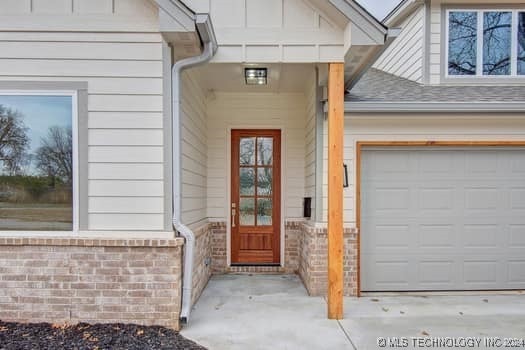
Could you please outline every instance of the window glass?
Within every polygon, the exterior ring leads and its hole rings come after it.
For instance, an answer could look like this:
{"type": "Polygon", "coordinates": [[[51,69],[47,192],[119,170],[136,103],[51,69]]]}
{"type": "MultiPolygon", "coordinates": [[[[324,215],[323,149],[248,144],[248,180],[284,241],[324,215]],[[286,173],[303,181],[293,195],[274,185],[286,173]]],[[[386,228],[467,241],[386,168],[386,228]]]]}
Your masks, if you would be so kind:
{"type": "Polygon", "coordinates": [[[239,206],[240,212],[240,225],[250,226],[254,226],[255,224],[255,198],[240,198],[240,202],[239,206]]]}
{"type": "Polygon", "coordinates": [[[511,40],[512,12],[485,12],[483,18],[483,75],[510,75],[511,71],[511,40]]]}
{"type": "Polygon", "coordinates": [[[239,155],[240,157],[240,165],[254,165],[255,163],[255,138],[253,137],[250,137],[246,138],[241,138],[240,141],[239,155]]]}
{"type": "Polygon", "coordinates": [[[273,138],[269,137],[257,137],[257,161],[258,165],[262,165],[267,166],[272,165],[273,159],[273,138]]]}
{"type": "Polygon", "coordinates": [[[272,199],[268,198],[258,198],[257,201],[257,226],[267,226],[272,225],[272,199]]]}
{"type": "Polygon", "coordinates": [[[73,229],[73,147],[72,124],[72,96],[17,95],[0,95],[0,230],[42,230],[49,231],[73,229]]]}
{"type": "Polygon", "coordinates": [[[477,50],[477,12],[463,12],[455,11],[449,13],[449,34],[448,71],[450,75],[476,75],[477,50]]]}
{"type": "Polygon", "coordinates": [[[517,71],[519,75],[525,75],[525,12],[519,12],[518,15],[518,57],[517,61],[518,63],[518,67],[517,71]]]}

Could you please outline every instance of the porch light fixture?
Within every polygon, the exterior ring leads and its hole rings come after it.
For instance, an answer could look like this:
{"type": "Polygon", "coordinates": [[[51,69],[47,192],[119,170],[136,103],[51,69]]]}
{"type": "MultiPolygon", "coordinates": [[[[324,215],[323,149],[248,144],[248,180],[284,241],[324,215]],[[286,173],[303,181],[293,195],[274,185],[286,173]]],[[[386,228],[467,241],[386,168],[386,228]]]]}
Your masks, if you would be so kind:
{"type": "Polygon", "coordinates": [[[267,83],[267,68],[245,68],[245,81],[247,85],[266,85],[267,83]]]}

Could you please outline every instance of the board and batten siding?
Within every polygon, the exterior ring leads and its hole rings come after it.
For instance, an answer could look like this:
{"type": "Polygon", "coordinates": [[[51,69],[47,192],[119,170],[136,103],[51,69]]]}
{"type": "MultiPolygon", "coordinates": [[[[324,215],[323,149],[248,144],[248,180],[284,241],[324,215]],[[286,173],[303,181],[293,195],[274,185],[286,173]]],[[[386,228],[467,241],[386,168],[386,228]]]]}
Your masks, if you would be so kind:
{"type": "MultiPolygon", "coordinates": [[[[503,114],[499,115],[449,114],[442,116],[423,114],[415,114],[410,117],[398,117],[376,114],[346,114],[345,123],[344,148],[344,162],[348,165],[349,173],[349,187],[344,189],[344,220],[346,225],[352,226],[356,224],[355,207],[356,189],[355,185],[356,179],[355,175],[356,167],[355,160],[356,142],[361,141],[510,141],[514,140],[521,141],[525,140],[525,120],[517,116],[507,116],[503,114]]],[[[323,174],[323,203],[327,204],[327,173],[326,170],[323,174]]],[[[323,205],[323,221],[327,222],[327,207],[323,205]]],[[[327,163],[327,145],[325,140],[324,145],[324,162],[327,163]]]]}
{"type": "Polygon", "coordinates": [[[207,212],[210,220],[219,221],[227,221],[229,213],[228,192],[231,186],[228,182],[230,169],[230,130],[255,128],[264,129],[282,129],[282,177],[283,183],[281,196],[283,200],[282,217],[286,219],[302,217],[302,204],[305,188],[305,129],[306,99],[304,93],[234,93],[216,92],[208,101],[207,111],[208,119],[208,193],[207,197],[208,205],[207,212]]]}
{"type": "Polygon", "coordinates": [[[421,6],[417,10],[398,26],[402,29],[400,34],[375,63],[373,67],[391,74],[417,82],[422,82],[423,78],[423,63],[425,28],[425,7],[421,6]]]}
{"type": "Polygon", "coordinates": [[[339,62],[344,60],[344,28],[346,23],[342,26],[339,14],[337,23],[307,0],[185,0],[186,4],[198,13],[210,13],[219,45],[218,52],[211,61],[218,63],[241,62],[285,62],[289,63],[310,62],[339,62]]]}
{"type": "Polygon", "coordinates": [[[183,73],[182,80],[182,110],[181,114],[182,130],[181,129],[182,140],[182,222],[191,227],[196,227],[200,223],[207,218],[207,189],[208,149],[208,133],[206,103],[206,96],[198,81],[197,72],[192,69],[183,73]]]}
{"type": "Polygon", "coordinates": [[[163,135],[163,40],[159,32],[156,9],[146,0],[31,0],[2,0],[0,4],[0,80],[7,81],[88,82],[88,214],[88,230],[101,231],[166,231],[164,149],[166,140],[163,135]]]}

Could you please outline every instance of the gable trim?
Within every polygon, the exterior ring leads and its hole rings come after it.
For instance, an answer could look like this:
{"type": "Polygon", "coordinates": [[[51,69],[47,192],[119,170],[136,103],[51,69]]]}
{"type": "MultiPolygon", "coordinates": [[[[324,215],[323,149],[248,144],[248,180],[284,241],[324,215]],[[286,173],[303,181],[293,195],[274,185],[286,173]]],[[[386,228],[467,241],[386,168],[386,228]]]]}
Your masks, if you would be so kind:
{"type": "Polygon", "coordinates": [[[357,26],[360,30],[367,34],[376,44],[383,45],[388,31],[388,28],[384,25],[361,6],[352,0],[329,0],[329,2],[348,18],[350,22],[357,26]]]}

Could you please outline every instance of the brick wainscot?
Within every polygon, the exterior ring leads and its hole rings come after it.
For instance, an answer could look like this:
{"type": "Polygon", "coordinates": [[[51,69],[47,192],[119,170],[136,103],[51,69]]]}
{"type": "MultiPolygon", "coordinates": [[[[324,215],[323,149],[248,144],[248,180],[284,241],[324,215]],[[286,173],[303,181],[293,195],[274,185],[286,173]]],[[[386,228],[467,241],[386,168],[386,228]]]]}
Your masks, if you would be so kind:
{"type": "Polygon", "coordinates": [[[118,322],[135,323],[143,325],[160,325],[179,329],[179,320],[181,296],[182,254],[183,239],[92,239],[64,238],[0,238],[0,319],[7,321],[71,323],[81,322],[118,322]]]}

